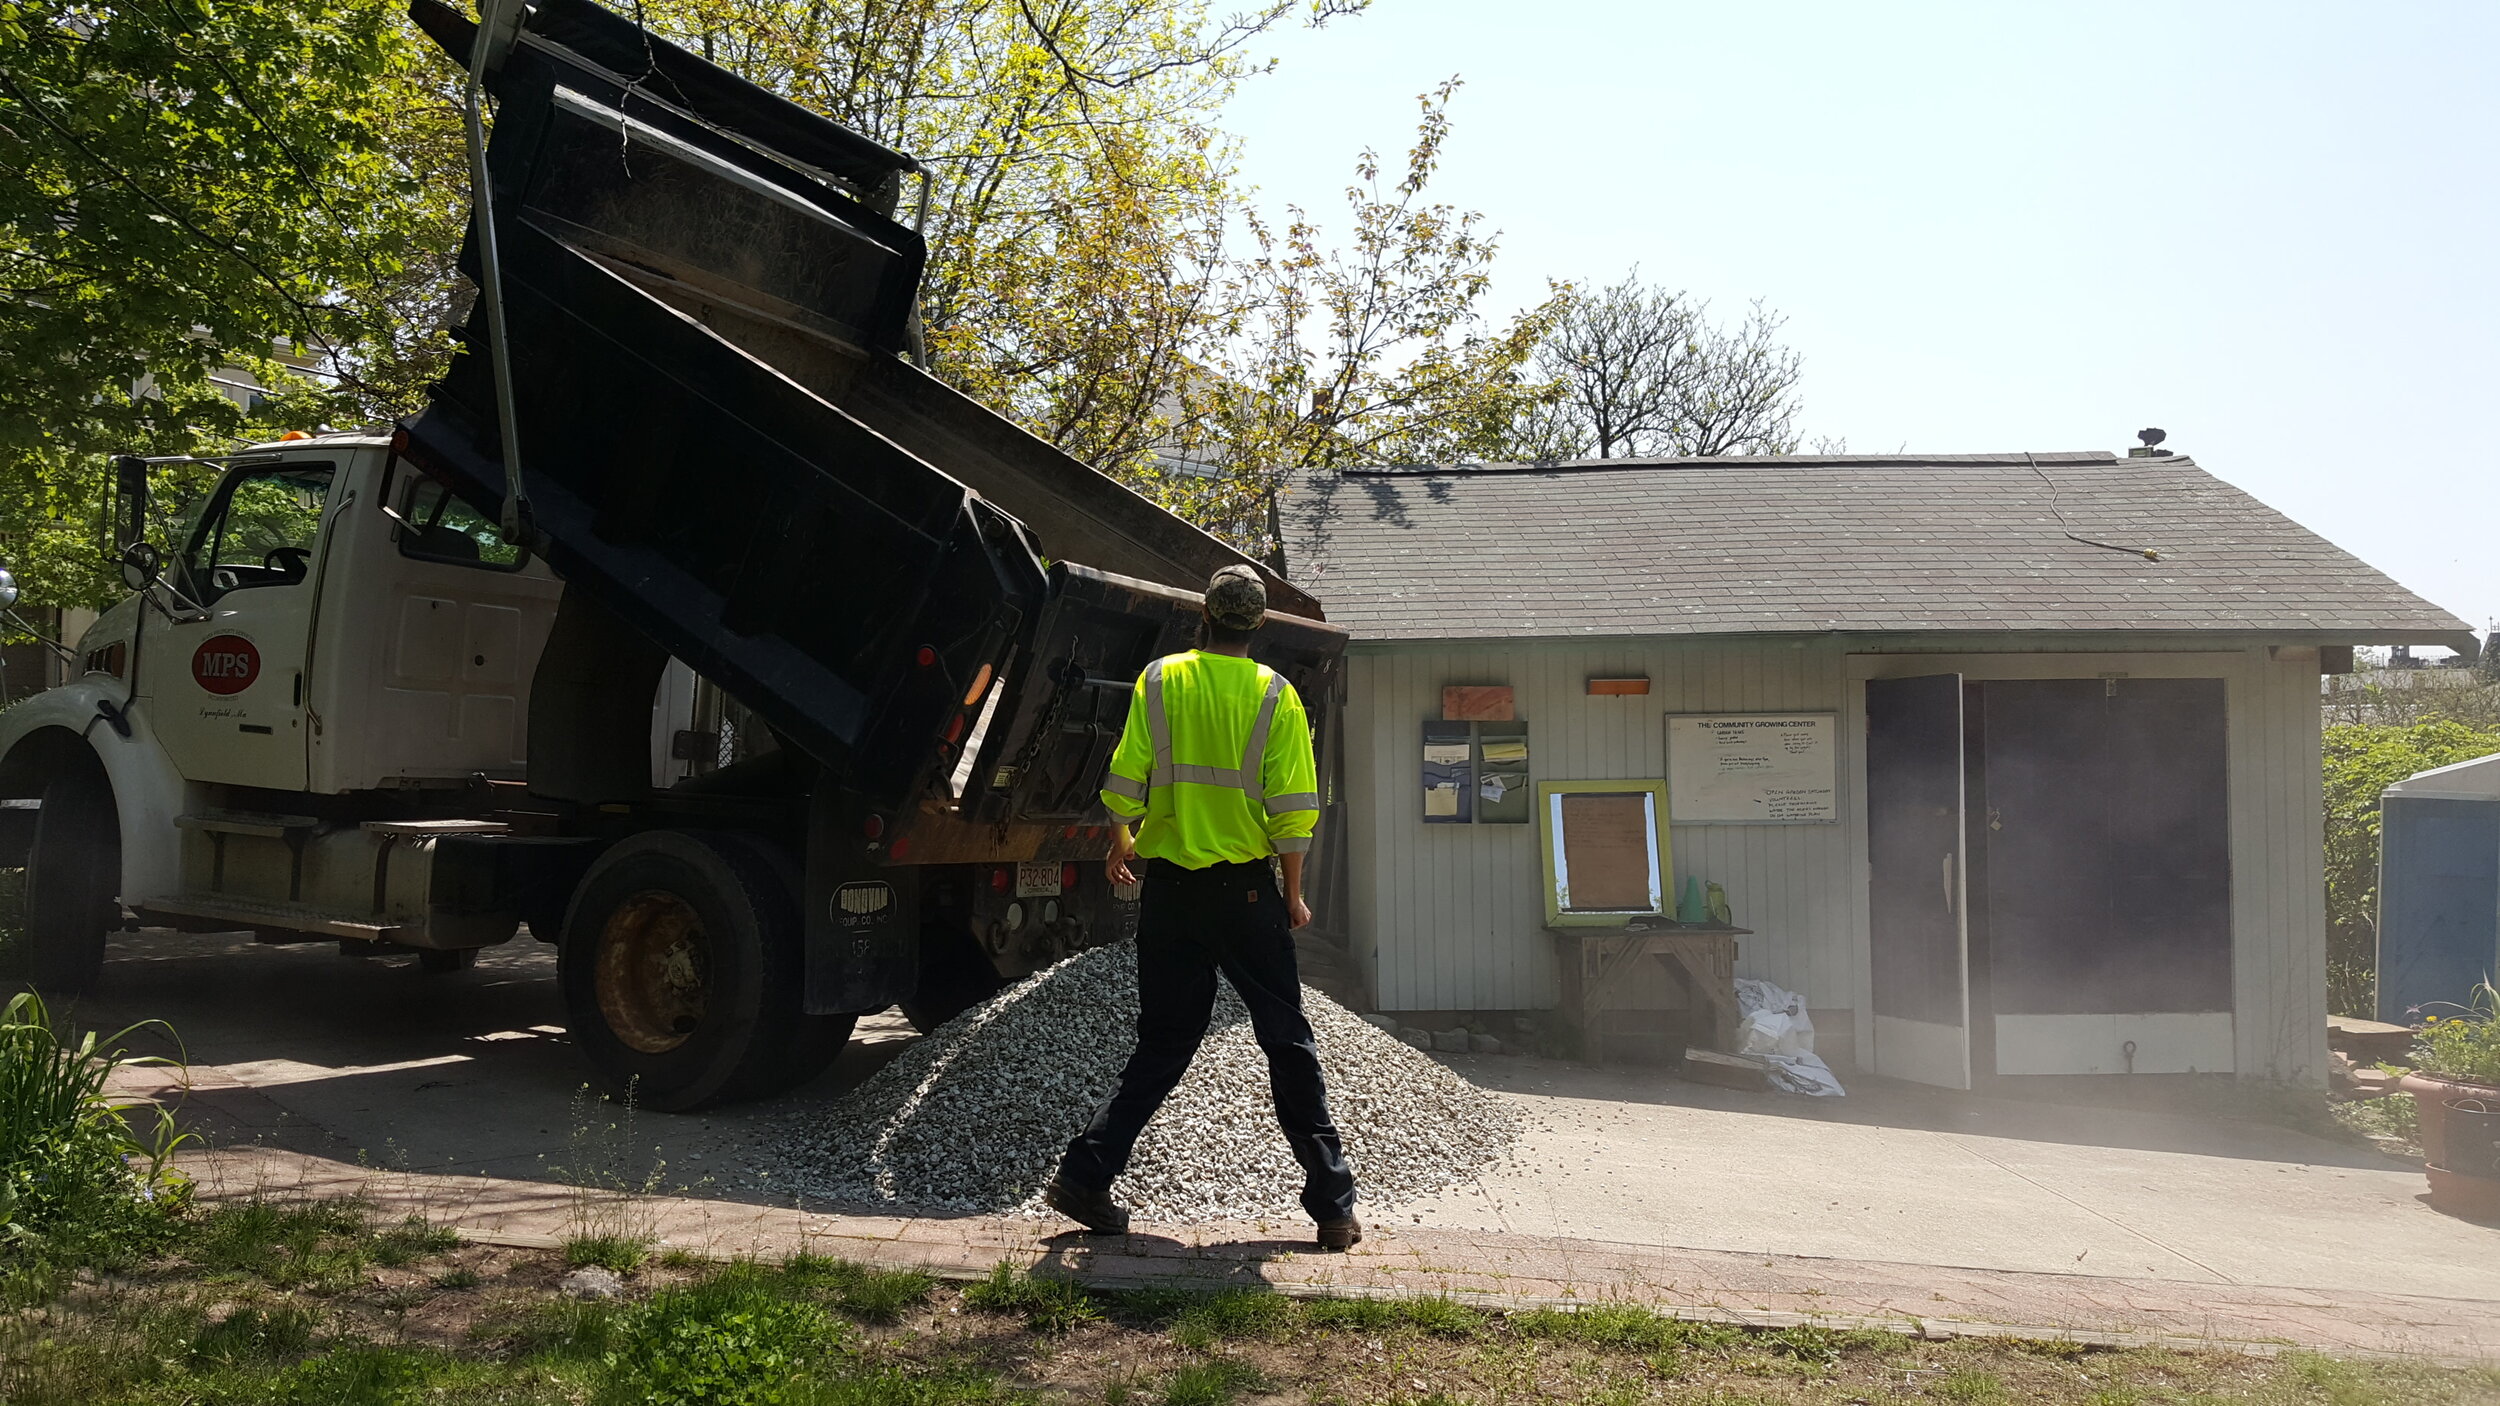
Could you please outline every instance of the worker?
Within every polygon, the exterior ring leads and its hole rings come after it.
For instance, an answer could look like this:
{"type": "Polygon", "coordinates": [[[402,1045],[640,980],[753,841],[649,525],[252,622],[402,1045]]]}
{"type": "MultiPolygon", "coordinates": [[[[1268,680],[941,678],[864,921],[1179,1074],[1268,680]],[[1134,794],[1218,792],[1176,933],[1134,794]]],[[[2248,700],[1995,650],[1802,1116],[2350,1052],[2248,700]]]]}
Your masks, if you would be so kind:
{"type": "Polygon", "coordinates": [[[1245,1003],[1268,1067],[1278,1122],[1306,1176],[1301,1196],[1323,1249],[1346,1250],[1362,1238],[1354,1210],[1356,1187],[1330,1114],[1312,1027],[1303,1013],[1292,932],[1312,920],[1302,892],[1303,866],[1320,810],[1310,731],[1298,693],[1279,674],[1248,659],[1250,642],[1266,616],[1266,589],[1254,569],[1236,564],[1217,571],[1206,591],[1198,648],[1151,662],[1140,676],[1100,796],[1120,823],[1105,868],[1113,885],[1144,883],[1136,943],[1139,997],[1136,1046],[1116,1089],[1070,1145],[1045,1193],[1046,1203],[1094,1232],[1123,1233],[1129,1217],[1109,1193],[1143,1128],[1183,1076],[1208,1028],[1220,970],[1245,1003]]]}

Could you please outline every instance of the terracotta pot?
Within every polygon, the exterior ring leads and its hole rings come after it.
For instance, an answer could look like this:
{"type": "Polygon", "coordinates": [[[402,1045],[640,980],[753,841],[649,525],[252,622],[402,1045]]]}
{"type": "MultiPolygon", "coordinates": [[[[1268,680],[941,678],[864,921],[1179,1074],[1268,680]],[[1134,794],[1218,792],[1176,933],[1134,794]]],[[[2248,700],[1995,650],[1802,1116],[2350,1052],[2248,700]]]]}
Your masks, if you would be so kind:
{"type": "Polygon", "coordinates": [[[2500,1088],[2415,1071],[2407,1074],[2396,1085],[2397,1090],[2414,1095],[2418,1115],[2419,1139],[2424,1149],[2426,1165],[2447,1168],[2447,1101],[2460,1098],[2478,1098],[2500,1100],[2500,1088]]]}
{"type": "Polygon", "coordinates": [[[2426,1168],[2430,1204],[2439,1211],[2465,1219],[2488,1223],[2500,1222],[2500,1180],[2467,1175],[2435,1167],[2426,1168]]]}

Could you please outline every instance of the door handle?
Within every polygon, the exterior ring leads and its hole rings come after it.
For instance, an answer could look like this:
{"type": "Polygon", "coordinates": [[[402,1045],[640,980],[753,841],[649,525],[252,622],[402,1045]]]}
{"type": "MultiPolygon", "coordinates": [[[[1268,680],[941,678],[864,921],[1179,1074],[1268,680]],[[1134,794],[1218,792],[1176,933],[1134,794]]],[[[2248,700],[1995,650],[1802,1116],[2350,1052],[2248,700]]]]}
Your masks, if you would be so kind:
{"type": "Polygon", "coordinates": [[[1955,897],[1954,888],[1954,854],[1948,850],[1943,856],[1941,863],[1942,888],[1945,908],[1949,914],[1954,912],[1955,897]]]}

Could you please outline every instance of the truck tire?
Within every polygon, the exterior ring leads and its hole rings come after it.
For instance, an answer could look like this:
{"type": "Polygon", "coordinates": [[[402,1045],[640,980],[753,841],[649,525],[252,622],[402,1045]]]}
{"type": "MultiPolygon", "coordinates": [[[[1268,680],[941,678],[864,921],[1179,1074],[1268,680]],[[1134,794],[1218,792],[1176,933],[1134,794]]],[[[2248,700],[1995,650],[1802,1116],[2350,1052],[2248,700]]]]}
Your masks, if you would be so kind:
{"type": "MultiPolygon", "coordinates": [[[[784,1052],[761,1068],[756,1078],[731,1097],[763,1098],[809,1083],[830,1067],[852,1040],[856,1024],[856,1015],[816,1015],[804,1013],[803,1004],[792,1025],[784,1052]]],[[[746,847],[777,875],[803,934],[805,903],[804,873],[797,859],[785,848],[753,834],[723,833],[714,838],[746,847]]],[[[799,990],[804,991],[803,949],[802,968],[794,979],[799,990]]]]}
{"type": "Polygon", "coordinates": [[[107,933],[122,924],[118,893],[121,866],[117,811],[108,780],[91,764],[63,769],[45,785],[26,870],[26,919],[32,984],[51,993],[76,994],[91,991],[100,978],[107,933]]]}
{"type": "Polygon", "coordinates": [[[819,1071],[841,1049],[827,1025],[802,1013],[802,922],[798,901],[786,875],[751,838],[719,833],[653,830],[612,846],[590,869],[573,897],[559,944],[559,979],[574,1037],[610,1092],[654,1111],[680,1112],[772,1091],[819,1071]]]}
{"type": "Polygon", "coordinates": [[[968,930],[954,922],[934,921],[924,924],[921,934],[919,980],[913,997],[898,1004],[906,1019],[923,1034],[931,1033],[957,1015],[996,994],[1005,985],[991,962],[968,930]]]}

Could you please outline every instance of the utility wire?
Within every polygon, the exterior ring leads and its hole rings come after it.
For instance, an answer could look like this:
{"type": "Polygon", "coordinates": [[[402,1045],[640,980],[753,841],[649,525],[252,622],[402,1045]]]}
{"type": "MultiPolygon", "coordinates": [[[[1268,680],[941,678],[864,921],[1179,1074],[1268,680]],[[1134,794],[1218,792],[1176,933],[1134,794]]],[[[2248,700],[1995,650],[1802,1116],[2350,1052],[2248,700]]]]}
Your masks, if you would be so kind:
{"type": "Polygon", "coordinates": [[[2058,486],[2053,478],[2038,465],[2031,451],[2025,451],[2025,462],[2049,489],[2051,509],[2067,539],[2089,546],[2127,553],[2151,561],[2161,561],[2160,551],[2154,548],[2121,545],[2082,536],[2071,530],[2071,525],[2064,516],[2060,507],[2058,486]]]}

